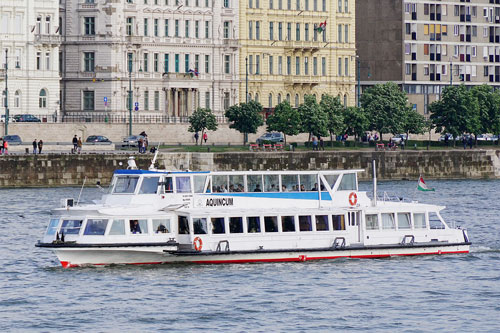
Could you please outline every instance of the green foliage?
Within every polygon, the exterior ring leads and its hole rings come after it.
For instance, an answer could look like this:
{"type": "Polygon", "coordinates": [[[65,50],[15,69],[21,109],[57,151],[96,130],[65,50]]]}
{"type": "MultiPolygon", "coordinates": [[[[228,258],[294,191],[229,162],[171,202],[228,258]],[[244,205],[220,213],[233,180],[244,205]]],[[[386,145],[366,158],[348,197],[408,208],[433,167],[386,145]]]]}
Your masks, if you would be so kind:
{"type": "Polygon", "coordinates": [[[412,108],[408,106],[404,111],[403,116],[403,120],[401,125],[402,127],[402,132],[406,133],[408,138],[410,134],[422,134],[429,130],[430,123],[426,121],[425,117],[412,108]]]}
{"type": "Polygon", "coordinates": [[[301,123],[301,117],[298,109],[292,108],[287,100],[286,100],[276,106],[273,114],[269,116],[266,122],[267,126],[267,131],[270,132],[274,131],[283,133],[285,137],[285,145],[286,143],[286,135],[296,135],[300,133],[301,123]]]}
{"type": "Polygon", "coordinates": [[[384,84],[378,84],[366,90],[361,97],[361,106],[366,112],[368,116],[370,126],[369,129],[379,131],[382,140],[383,133],[400,133],[402,130],[402,123],[404,115],[404,112],[408,106],[408,101],[405,92],[400,89],[395,83],[389,82],[384,84]]]}
{"type": "MultiPolygon", "coordinates": [[[[216,131],[218,126],[215,116],[210,109],[206,108],[198,108],[189,118],[190,125],[188,129],[189,132],[201,132],[200,138],[202,138],[205,131],[208,130],[216,131]]],[[[201,140],[201,144],[203,144],[203,140],[201,140]]]]}
{"type": "Polygon", "coordinates": [[[493,88],[485,84],[483,85],[474,87],[470,90],[473,96],[475,96],[478,102],[479,108],[479,114],[480,126],[479,133],[492,133],[496,134],[500,133],[500,94],[498,91],[494,91],[493,88]]]}
{"type": "Polygon", "coordinates": [[[304,103],[299,106],[299,112],[302,119],[302,126],[301,133],[307,133],[311,135],[320,136],[324,136],[328,135],[327,125],[328,121],[327,113],[322,110],[313,95],[306,95],[304,99],[304,103]]]}
{"type": "Polygon", "coordinates": [[[432,113],[430,117],[433,124],[436,128],[436,133],[450,133],[455,137],[459,136],[464,133],[471,133],[478,134],[481,128],[481,124],[479,118],[479,104],[476,97],[463,84],[459,86],[449,86],[444,89],[440,100],[432,103],[429,107],[430,112],[432,113]]]}
{"type": "Polygon", "coordinates": [[[241,103],[238,105],[234,105],[230,107],[225,113],[226,118],[231,122],[232,122],[229,127],[235,129],[240,132],[244,134],[244,145],[246,142],[247,134],[251,133],[256,134],[258,127],[263,126],[263,119],[261,114],[262,108],[261,104],[252,100],[247,103],[241,103]]]}
{"type": "Polygon", "coordinates": [[[369,122],[368,118],[363,110],[357,107],[348,107],[345,112],[344,119],[345,119],[346,133],[349,135],[353,135],[357,138],[363,136],[369,127],[369,122]]]}
{"type": "Polygon", "coordinates": [[[323,95],[320,102],[320,107],[323,112],[327,114],[327,129],[329,132],[331,137],[335,135],[343,134],[345,130],[344,117],[343,112],[345,108],[342,104],[339,97],[334,97],[330,95],[323,95]]]}

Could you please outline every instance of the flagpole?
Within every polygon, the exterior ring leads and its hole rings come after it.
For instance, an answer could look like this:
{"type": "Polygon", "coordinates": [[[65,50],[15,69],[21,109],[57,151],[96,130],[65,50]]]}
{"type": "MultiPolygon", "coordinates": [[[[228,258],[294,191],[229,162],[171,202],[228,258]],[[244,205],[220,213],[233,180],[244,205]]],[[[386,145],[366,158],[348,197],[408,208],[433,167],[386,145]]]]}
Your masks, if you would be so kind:
{"type": "Polygon", "coordinates": [[[417,186],[415,188],[414,193],[412,198],[412,202],[413,202],[418,189],[419,181],[421,177],[421,174],[419,174],[419,177],[417,181],[417,186]]]}

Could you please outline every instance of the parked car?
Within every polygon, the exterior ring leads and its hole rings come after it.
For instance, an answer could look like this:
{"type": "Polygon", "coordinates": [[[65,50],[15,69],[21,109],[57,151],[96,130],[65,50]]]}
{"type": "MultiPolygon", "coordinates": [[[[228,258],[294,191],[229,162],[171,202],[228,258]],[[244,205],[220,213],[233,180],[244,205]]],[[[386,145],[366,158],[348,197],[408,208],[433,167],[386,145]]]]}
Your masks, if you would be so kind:
{"type": "Polygon", "coordinates": [[[477,140],[480,141],[493,141],[495,140],[493,135],[487,134],[481,134],[477,136],[477,140]]]}
{"type": "Polygon", "coordinates": [[[100,135],[92,135],[88,137],[87,136],[86,142],[89,143],[112,143],[107,137],[100,135]]]}
{"type": "Polygon", "coordinates": [[[259,144],[259,145],[267,142],[272,143],[277,143],[284,142],[284,137],[282,133],[276,132],[268,132],[263,135],[256,140],[256,143],[259,144]]]}
{"type": "Polygon", "coordinates": [[[441,137],[437,140],[444,142],[446,137],[448,137],[448,140],[451,141],[454,139],[453,135],[449,133],[445,133],[447,134],[441,135],[441,137]]]}
{"type": "Polygon", "coordinates": [[[22,141],[19,135],[7,135],[3,137],[3,140],[8,142],[10,144],[21,144],[22,142],[22,141]]]}
{"type": "Polygon", "coordinates": [[[409,140],[409,136],[407,139],[407,134],[403,133],[404,134],[398,134],[391,138],[391,141],[397,144],[400,144],[402,140],[406,141],[409,140]]]}
{"type": "Polygon", "coordinates": [[[144,139],[144,136],[140,135],[132,135],[123,139],[123,145],[125,145],[131,147],[137,147],[138,143],[140,139],[144,139]]]}
{"type": "Polygon", "coordinates": [[[41,120],[35,116],[34,116],[30,114],[20,114],[18,115],[14,115],[14,120],[17,122],[41,122],[41,120]]]}
{"type": "MultiPolygon", "coordinates": [[[[4,123],[5,121],[5,115],[1,115],[0,120],[1,123],[4,123]]],[[[9,122],[14,122],[16,121],[13,116],[9,116],[9,122]]]]}

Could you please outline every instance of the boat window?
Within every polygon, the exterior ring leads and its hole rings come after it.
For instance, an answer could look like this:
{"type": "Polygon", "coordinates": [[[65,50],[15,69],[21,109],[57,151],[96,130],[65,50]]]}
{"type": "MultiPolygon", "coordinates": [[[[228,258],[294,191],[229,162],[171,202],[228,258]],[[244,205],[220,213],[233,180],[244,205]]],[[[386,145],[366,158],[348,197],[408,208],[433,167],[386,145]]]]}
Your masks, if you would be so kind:
{"type": "Polygon", "coordinates": [[[178,216],[178,233],[181,234],[188,234],[190,233],[189,228],[188,218],[185,216],[178,216]]]}
{"type": "Polygon", "coordinates": [[[228,183],[227,185],[228,180],[226,175],[215,175],[213,176],[212,177],[212,181],[213,185],[212,188],[212,192],[228,192],[228,183]]]}
{"type": "Polygon", "coordinates": [[[61,235],[62,234],[79,234],[80,228],[82,224],[83,220],[63,220],[60,230],[61,235]]]}
{"type": "Polygon", "coordinates": [[[229,227],[230,233],[243,233],[243,222],[242,217],[230,217],[229,220],[229,227]]]}
{"type": "Polygon", "coordinates": [[[159,177],[144,177],[139,191],[140,194],[156,194],[157,192],[158,185],[159,181],[159,177]]]}
{"type": "Polygon", "coordinates": [[[216,217],[211,219],[212,223],[212,233],[215,234],[224,234],[225,232],[225,222],[224,217],[216,217]]]}
{"type": "Polygon", "coordinates": [[[304,231],[312,231],[312,223],[311,216],[307,215],[308,216],[299,216],[299,228],[301,232],[304,231]]]}
{"type": "Polygon", "coordinates": [[[315,175],[300,175],[300,191],[317,191],[318,184],[317,183],[317,176],[315,175]]]}
{"type": "Polygon", "coordinates": [[[259,216],[254,216],[252,217],[247,217],[247,227],[248,233],[261,233],[260,218],[259,216]]]}
{"type": "Polygon", "coordinates": [[[279,175],[264,175],[264,188],[266,192],[275,192],[279,191],[279,175]]]}
{"type": "Polygon", "coordinates": [[[395,229],[395,225],[394,214],[392,213],[383,213],[381,214],[382,220],[382,229],[395,229]]]}
{"type": "Polygon", "coordinates": [[[136,220],[131,220],[129,221],[130,229],[130,233],[133,234],[147,234],[148,232],[147,219],[134,219],[136,220]]]}
{"type": "Polygon", "coordinates": [[[170,226],[170,219],[153,219],[152,222],[152,227],[154,231],[155,229],[155,233],[170,233],[171,229],[170,226]]]}
{"type": "Polygon", "coordinates": [[[354,173],[346,173],[348,174],[343,174],[342,177],[341,182],[338,189],[339,191],[348,190],[357,190],[356,183],[356,174],[354,173]]]}
{"type": "Polygon", "coordinates": [[[134,193],[139,177],[132,177],[128,176],[126,177],[118,177],[116,184],[114,188],[113,193],[124,194],[134,193]]]}
{"type": "Polygon", "coordinates": [[[281,217],[282,227],[282,231],[285,232],[295,232],[295,220],[294,216],[283,216],[281,217]]]}
{"type": "Polygon", "coordinates": [[[229,192],[245,192],[244,189],[244,176],[242,175],[230,175],[229,178],[229,192]]]}
{"type": "Polygon", "coordinates": [[[165,177],[164,180],[163,184],[164,188],[164,192],[167,193],[172,193],[173,191],[173,181],[172,177],[165,177]]]}
{"type": "Polygon", "coordinates": [[[176,187],[177,193],[187,193],[191,192],[191,190],[190,177],[176,177],[176,187]]]}
{"type": "Polygon", "coordinates": [[[57,228],[59,224],[59,219],[51,219],[48,226],[46,231],[46,235],[55,235],[57,230],[57,228]]]}
{"type": "Polygon", "coordinates": [[[85,226],[84,235],[104,235],[107,227],[108,221],[107,219],[88,219],[85,226]]]}
{"type": "Polygon", "coordinates": [[[196,175],[193,177],[194,187],[194,192],[197,193],[204,193],[205,191],[205,184],[207,176],[205,175],[196,175]]]}
{"type": "Polygon", "coordinates": [[[299,184],[298,179],[298,175],[282,175],[282,192],[285,192],[298,191],[299,184]]]}
{"type": "Polygon", "coordinates": [[[365,218],[366,222],[366,229],[369,230],[377,230],[379,229],[378,216],[377,214],[366,214],[365,218]]]}
{"type": "Polygon", "coordinates": [[[248,175],[247,178],[247,186],[248,192],[262,192],[262,187],[263,189],[262,182],[262,175],[248,175]]]}
{"type": "Polygon", "coordinates": [[[445,229],[444,225],[437,214],[434,212],[430,212],[429,215],[429,225],[430,229],[445,229]]]}
{"type": "Polygon", "coordinates": [[[410,213],[397,213],[398,223],[398,229],[410,229],[410,213]]]}
{"type": "Polygon", "coordinates": [[[123,219],[116,219],[115,221],[114,219],[109,232],[109,235],[125,235],[125,224],[123,219]]]}
{"type": "Polygon", "coordinates": [[[207,234],[207,222],[206,218],[193,218],[193,226],[194,234],[207,234]]]}
{"type": "Polygon", "coordinates": [[[266,216],[264,217],[265,227],[265,232],[278,232],[278,228],[277,217],[275,216],[266,216]]]}
{"type": "Polygon", "coordinates": [[[332,222],[333,230],[345,230],[345,216],[343,215],[332,215],[332,222]]]}
{"type": "Polygon", "coordinates": [[[316,215],[316,230],[319,231],[327,231],[329,230],[328,223],[328,216],[326,215],[316,215]]]}
{"type": "MultiPolygon", "coordinates": [[[[333,189],[339,176],[337,175],[324,175],[324,177],[327,182],[330,189],[333,189]]],[[[324,190],[322,187],[321,190],[324,190]]],[[[323,188],[323,185],[322,186],[323,188]]]]}
{"type": "Polygon", "coordinates": [[[415,213],[413,214],[414,222],[414,228],[417,229],[425,229],[426,227],[425,214],[423,213],[415,213]]]}

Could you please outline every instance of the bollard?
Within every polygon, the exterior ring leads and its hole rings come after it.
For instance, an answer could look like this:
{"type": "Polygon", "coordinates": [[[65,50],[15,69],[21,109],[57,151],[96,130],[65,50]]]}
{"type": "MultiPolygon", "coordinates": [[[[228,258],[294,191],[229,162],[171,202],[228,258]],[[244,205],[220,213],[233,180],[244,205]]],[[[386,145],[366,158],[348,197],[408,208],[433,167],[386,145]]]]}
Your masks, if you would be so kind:
{"type": "Polygon", "coordinates": [[[25,153],[28,154],[29,154],[29,148],[25,148],[25,153]]]}
{"type": "Polygon", "coordinates": [[[210,152],[210,147],[207,147],[207,152],[210,152]]]}

